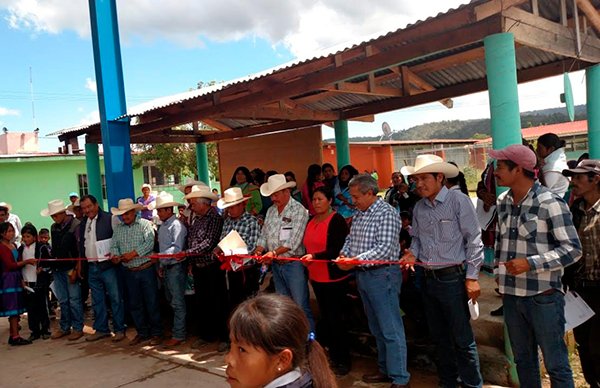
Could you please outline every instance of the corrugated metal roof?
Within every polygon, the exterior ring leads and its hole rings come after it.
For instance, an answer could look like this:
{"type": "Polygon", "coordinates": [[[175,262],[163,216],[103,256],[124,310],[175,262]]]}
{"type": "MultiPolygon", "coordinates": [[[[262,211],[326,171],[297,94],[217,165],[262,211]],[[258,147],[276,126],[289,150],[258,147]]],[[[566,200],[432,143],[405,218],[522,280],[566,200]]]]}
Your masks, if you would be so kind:
{"type": "MultiPolygon", "coordinates": [[[[478,141],[474,139],[429,139],[427,140],[389,140],[383,141],[361,142],[350,142],[350,145],[369,146],[394,146],[411,145],[430,144],[434,143],[451,144],[473,144],[478,141]]],[[[335,142],[328,141],[330,142],[323,142],[323,146],[335,146],[335,142]]]]}
{"type": "MultiPolygon", "coordinates": [[[[545,134],[549,133],[553,133],[559,136],[583,134],[588,132],[587,120],[581,120],[579,121],[569,122],[556,124],[546,125],[536,127],[522,128],[522,135],[524,139],[536,139],[545,134]]],[[[492,137],[478,141],[476,144],[484,144],[492,142],[492,137]]]]}

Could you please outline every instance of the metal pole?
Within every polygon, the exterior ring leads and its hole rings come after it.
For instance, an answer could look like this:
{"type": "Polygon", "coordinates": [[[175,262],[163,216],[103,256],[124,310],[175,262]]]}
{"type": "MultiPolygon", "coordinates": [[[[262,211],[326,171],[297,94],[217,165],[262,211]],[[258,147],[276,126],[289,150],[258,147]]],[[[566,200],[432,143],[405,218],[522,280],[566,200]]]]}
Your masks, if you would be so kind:
{"type": "Polygon", "coordinates": [[[87,173],[88,185],[88,193],[94,196],[98,201],[101,208],[104,208],[104,204],[102,186],[100,163],[98,148],[98,144],[90,143],[85,143],[85,152],[87,173]]]}
{"type": "Polygon", "coordinates": [[[348,122],[343,120],[342,120],[340,121],[335,121],[334,126],[336,146],[337,158],[337,168],[338,172],[343,167],[350,164],[350,150],[349,145],[348,122]]]}
{"type": "Polygon", "coordinates": [[[210,180],[208,164],[208,156],[207,147],[205,143],[196,143],[196,156],[198,172],[198,179],[203,182],[210,186],[210,180]]]}
{"type": "Polygon", "coordinates": [[[591,159],[600,159],[600,65],[596,65],[586,69],[586,81],[588,128],[588,135],[589,153],[591,159]]]}

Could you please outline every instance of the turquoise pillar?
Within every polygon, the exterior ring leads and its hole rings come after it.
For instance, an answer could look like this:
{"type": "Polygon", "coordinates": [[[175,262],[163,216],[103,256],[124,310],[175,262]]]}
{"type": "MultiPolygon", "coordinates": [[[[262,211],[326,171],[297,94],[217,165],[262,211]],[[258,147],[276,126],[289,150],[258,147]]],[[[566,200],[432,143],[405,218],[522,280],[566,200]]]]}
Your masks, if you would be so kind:
{"type": "Polygon", "coordinates": [[[88,193],[94,196],[98,201],[101,208],[104,206],[102,184],[99,155],[98,148],[98,144],[90,143],[85,143],[85,149],[86,163],[88,186],[88,193]]]}
{"type": "Polygon", "coordinates": [[[348,122],[344,120],[336,121],[335,120],[334,125],[336,146],[337,158],[337,167],[338,173],[341,168],[345,166],[350,164],[350,152],[349,141],[348,126],[348,122]]]}
{"type": "Polygon", "coordinates": [[[203,182],[210,186],[209,170],[208,165],[208,156],[207,147],[205,143],[196,143],[196,156],[198,172],[198,179],[203,182]]]}
{"type": "Polygon", "coordinates": [[[587,107],[588,127],[588,135],[589,153],[591,159],[600,159],[600,65],[596,65],[587,69],[586,70],[587,107]]]}

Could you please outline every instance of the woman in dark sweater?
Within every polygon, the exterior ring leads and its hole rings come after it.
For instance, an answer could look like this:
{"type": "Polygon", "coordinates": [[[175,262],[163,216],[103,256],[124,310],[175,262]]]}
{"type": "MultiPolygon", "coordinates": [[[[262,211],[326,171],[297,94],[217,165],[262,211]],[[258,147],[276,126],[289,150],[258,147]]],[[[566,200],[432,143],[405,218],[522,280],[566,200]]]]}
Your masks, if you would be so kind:
{"type": "Polygon", "coordinates": [[[349,273],[338,268],[332,261],[338,257],[348,233],[348,227],[344,218],[330,208],[334,197],[334,191],[327,186],[315,188],[312,202],[316,214],[307,225],[304,238],[304,243],[307,253],[302,259],[323,260],[323,263],[307,261],[304,262],[309,271],[309,278],[316,296],[323,319],[324,335],[330,342],[330,355],[334,371],[337,376],[343,376],[349,373],[351,364],[346,338],[346,331],[343,319],[343,299],[346,292],[346,283],[349,273]]]}

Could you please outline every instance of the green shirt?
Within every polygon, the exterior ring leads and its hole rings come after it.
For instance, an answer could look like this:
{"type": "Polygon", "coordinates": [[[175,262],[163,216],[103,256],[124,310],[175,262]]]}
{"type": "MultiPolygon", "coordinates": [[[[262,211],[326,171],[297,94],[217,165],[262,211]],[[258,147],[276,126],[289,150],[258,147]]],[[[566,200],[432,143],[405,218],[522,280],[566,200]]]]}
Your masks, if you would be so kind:
{"type": "Polygon", "coordinates": [[[248,183],[244,183],[242,184],[236,184],[235,186],[241,188],[244,197],[250,197],[250,200],[247,201],[247,205],[246,209],[251,215],[253,210],[259,214],[262,209],[262,199],[260,193],[260,191],[258,187],[248,183]]]}
{"type": "Polygon", "coordinates": [[[123,261],[123,265],[128,268],[134,268],[146,264],[151,259],[143,257],[152,253],[154,245],[154,230],[151,222],[137,216],[132,224],[128,225],[122,223],[114,227],[111,245],[111,255],[120,256],[124,254],[136,250],[139,256],[126,263],[123,261]]]}

